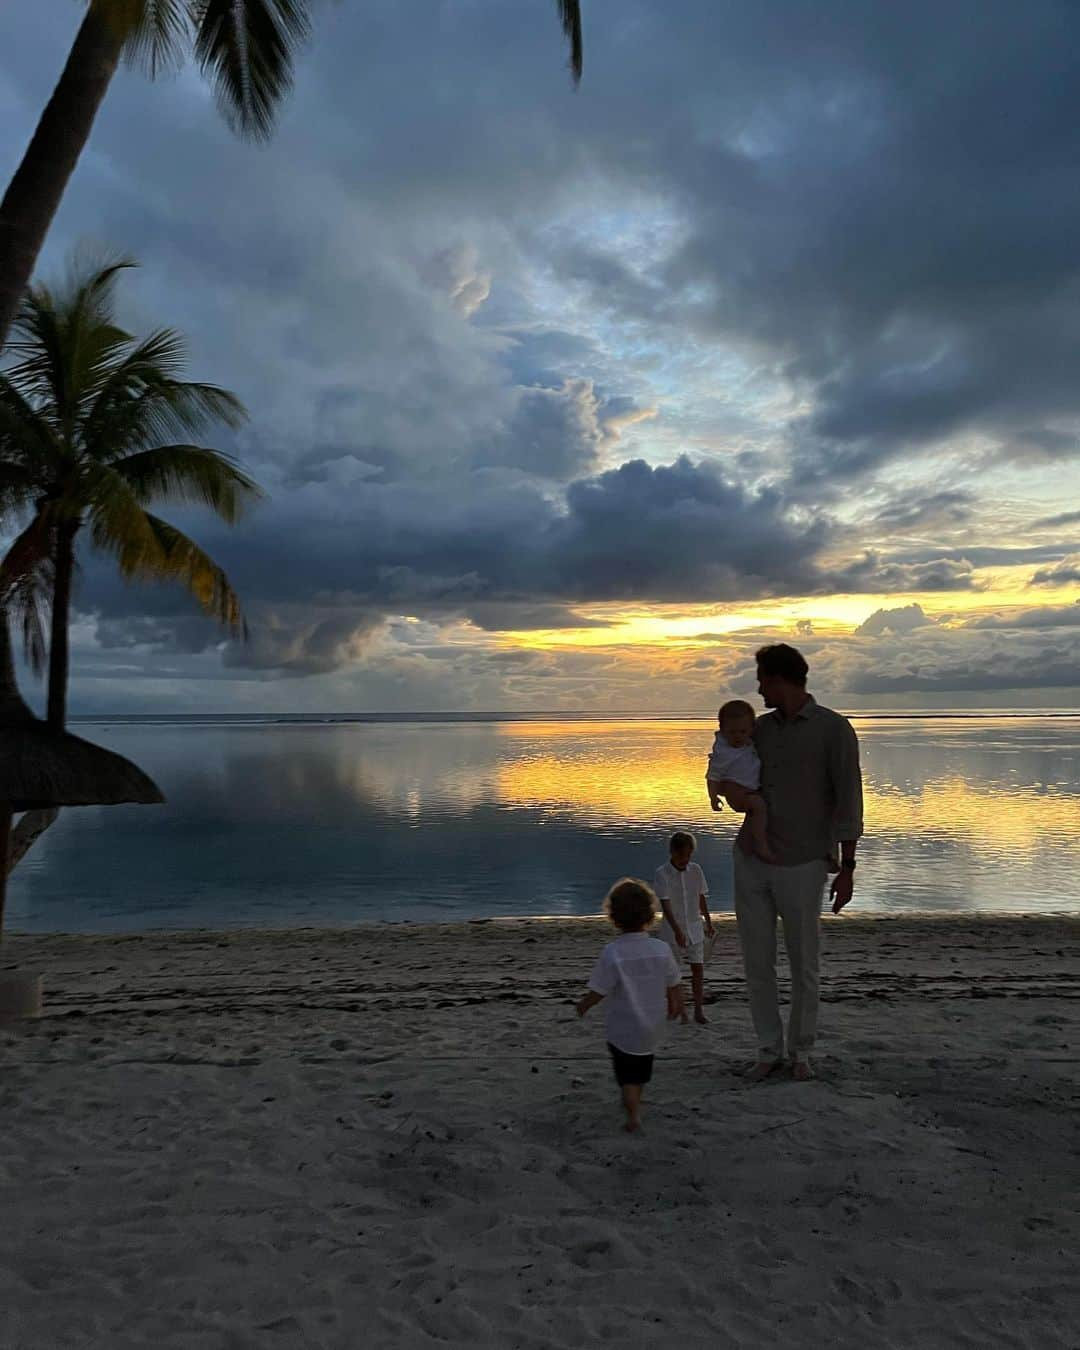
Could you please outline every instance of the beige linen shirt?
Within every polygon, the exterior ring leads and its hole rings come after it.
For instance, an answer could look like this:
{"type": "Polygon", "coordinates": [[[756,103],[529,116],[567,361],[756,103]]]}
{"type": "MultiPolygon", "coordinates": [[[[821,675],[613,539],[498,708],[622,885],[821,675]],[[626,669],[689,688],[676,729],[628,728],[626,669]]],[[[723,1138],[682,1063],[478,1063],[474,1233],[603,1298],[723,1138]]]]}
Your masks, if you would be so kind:
{"type": "MultiPolygon", "coordinates": [[[[848,719],[808,698],[805,706],[789,720],[776,709],[757,718],[753,739],[762,763],[761,793],[768,808],[768,838],[779,865],[793,866],[820,859],[836,860],[838,841],[859,839],[863,831],[862,784],[856,735],[848,719]]],[[[746,844],[746,822],[739,838],[746,844]]]]}

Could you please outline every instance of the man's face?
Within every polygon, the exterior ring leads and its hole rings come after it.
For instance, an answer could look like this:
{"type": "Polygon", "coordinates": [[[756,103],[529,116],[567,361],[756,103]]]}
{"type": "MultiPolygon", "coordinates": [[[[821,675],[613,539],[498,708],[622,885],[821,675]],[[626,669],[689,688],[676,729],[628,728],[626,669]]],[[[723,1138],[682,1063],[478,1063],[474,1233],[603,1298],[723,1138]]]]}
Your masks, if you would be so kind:
{"type": "Polygon", "coordinates": [[[758,674],[758,692],[767,708],[774,708],[779,706],[782,698],[785,682],[780,676],[763,674],[759,669],[758,674]]]}

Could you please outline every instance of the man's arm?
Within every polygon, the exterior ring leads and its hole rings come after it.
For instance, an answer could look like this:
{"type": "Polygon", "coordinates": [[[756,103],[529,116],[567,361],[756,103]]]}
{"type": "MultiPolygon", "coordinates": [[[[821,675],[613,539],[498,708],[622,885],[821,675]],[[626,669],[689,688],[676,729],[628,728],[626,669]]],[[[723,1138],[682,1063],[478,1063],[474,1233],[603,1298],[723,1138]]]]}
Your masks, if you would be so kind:
{"type": "Polygon", "coordinates": [[[857,735],[846,719],[831,739],[828,763],[830,779],[836,805],[834,828],[841,845],[841,866],[830,886],[833,912],[838,914],[853,898],[856,845],[863,832],[863,794],[857,735]]]}

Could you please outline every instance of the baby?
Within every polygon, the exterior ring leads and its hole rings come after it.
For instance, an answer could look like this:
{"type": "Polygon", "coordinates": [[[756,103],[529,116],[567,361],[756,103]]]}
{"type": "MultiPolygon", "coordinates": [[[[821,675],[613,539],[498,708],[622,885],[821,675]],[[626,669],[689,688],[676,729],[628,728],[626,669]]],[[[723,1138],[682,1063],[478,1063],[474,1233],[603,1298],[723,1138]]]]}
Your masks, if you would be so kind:
{"type": "Polygon", "coordinates": [[[761,763],[752,741],[756,717],[752,706],[743,700],[730,700],[720,707],[718,715],[718,727],[708,762],[706,777],[710,803],[714,812],[722,809],[720,798],[725,798],[732,809],[746,814],[754,853],[765,862],[772,862],[774,857],[767,840],[768,813],[765,801],[760,793],[761,763]]]}

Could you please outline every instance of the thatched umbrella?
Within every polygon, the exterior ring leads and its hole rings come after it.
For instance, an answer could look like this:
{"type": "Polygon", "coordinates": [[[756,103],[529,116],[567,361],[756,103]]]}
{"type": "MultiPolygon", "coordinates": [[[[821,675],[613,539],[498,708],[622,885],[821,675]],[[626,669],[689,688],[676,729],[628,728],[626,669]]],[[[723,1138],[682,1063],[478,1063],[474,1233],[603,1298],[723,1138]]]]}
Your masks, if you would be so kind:
{"type": "Polygon", "coordinates": [[[154,782],[128,759],[63,731],[54,730],[31,713],[16,685],[7,613],[0,607],[0,934],[2,929],[7,876],[7,864],[12,816],[17,812],[65,806],[164,802],[164,796],[154,782]]]}

